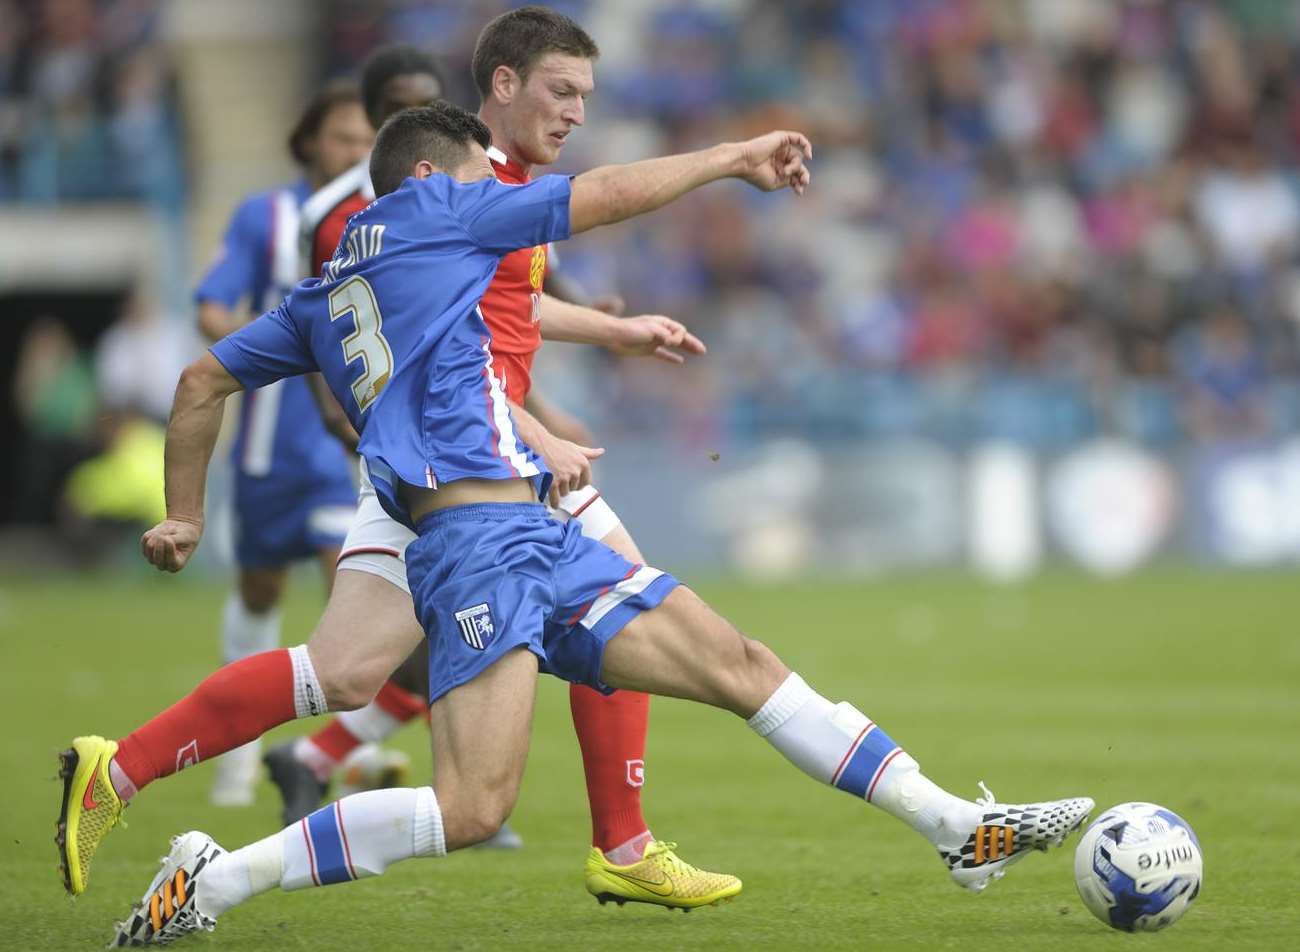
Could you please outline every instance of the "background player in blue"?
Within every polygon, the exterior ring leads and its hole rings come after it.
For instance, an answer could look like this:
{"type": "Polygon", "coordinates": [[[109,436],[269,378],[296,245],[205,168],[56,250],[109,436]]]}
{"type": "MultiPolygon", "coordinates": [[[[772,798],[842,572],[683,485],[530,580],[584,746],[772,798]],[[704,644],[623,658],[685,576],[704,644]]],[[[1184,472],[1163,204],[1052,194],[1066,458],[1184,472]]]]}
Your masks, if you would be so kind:
{"type": "Polygon", "coordinates": [[[273,836],[228,854],[202,832],[178,836],[136,915],[120,925],[115,944],[162,942],[215,925],[217,915],[261,892],[332,884],[378,874],[400,858],[441,855],[492,835],[510,812],[523,774],[538,666],[569,680],[687,698],[735,712],[804,773],[875,804],[928,839],[959,885],[979,890],[1032,849],[1059,844],[1093,807],[1088,798],[1024,805],[960,800],[921,775],[918,763],[854,706],[821,697],[762,644],[746,638],[669,575],[635,564],[550,517],[541,505],[550,477],[531,450],[516,439],[493,370],[477,302],[501,254],[655,209],[694,188],[723,177],[739,177],[765,190],[807,186],[805,137],[784,131],[687,155],[594,170],[572,180],[548,175],[521,187],[495,182],[486,157],[487,129],[467,112],[443,105],[398,113],[381,131],[370,163],[378,200],[353,218],[322,280],[303,282],[283,305],[212,349],[182,376],[168,430],[167,520],[144,535],[141,548],[153,565],[175,572],[184,566],[201,536],[203,477],[227,394],[317,365],[362,435],[361,447],[387,506],[418,533],[407,549],[408,578],[418,614],[430,641],[432,738],[438,773],[432,787],[370,791],[339,800],[273,836]]]}
{"type": "MultiPolygon", "coordinates": [[[[291,561],[317,557],[328,587],[332,582],[335,563],[355,505],[356,493],[349,456],[338,442],[327,434],[305,379],[295,376],[246,393],[230,455],[234,484],[234,519],[238,584],[224,606],[221,633],[224,659],[227,663],[280,645],[279,603],[291,561]]],[[[200,329],[213,342],[240,328],[253,316],[276,305],[301,277],[298,253],[299,208],[309,195],[364,157],[374,139],[357,91],[351,84],[331,84],[311,99],[289,137],[289,150],[304,174],[297,183],[248,196],[236,209],[225,234],[221,251],[195,291],[200,329]]],[[[218,806],[251,804],[259,766],[257,742],[229,752],[217,760],[212,799],[218,806]]]]}

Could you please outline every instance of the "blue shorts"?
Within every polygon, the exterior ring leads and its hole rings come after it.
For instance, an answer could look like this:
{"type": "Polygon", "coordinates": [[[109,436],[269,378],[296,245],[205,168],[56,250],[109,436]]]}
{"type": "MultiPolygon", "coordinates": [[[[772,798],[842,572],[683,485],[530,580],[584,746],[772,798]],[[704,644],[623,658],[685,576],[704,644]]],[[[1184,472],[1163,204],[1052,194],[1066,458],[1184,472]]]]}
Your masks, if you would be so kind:
{"type": "Polygon", "coordinates": [[[608,547],[584,536],[579,522],[559,523],[538,504],[482,504],[448,508],[425,515],[417,526],[418,538],[406,548],[407,577],[418,617],[429,640],[430,702],[471,680],[512,649],[525,645],[539,660],[541,670],[571,682],[586,684],[609,693],[599,677],[606,643],[640,613],[656,607],[679,582],[672,576],[644,565],[634,565],[608,547]]]}
{"type": "Polygon", "coordinates": [[[272,477],[253,477],[240,474],[236,480],[234,505],[235,521],[236,557],[241,568],[279,567],[302,559],[315,557],[321,550],[341,547],[356,510],[356,490],[349,480],[332,481],[306,488],[272,477]]]}

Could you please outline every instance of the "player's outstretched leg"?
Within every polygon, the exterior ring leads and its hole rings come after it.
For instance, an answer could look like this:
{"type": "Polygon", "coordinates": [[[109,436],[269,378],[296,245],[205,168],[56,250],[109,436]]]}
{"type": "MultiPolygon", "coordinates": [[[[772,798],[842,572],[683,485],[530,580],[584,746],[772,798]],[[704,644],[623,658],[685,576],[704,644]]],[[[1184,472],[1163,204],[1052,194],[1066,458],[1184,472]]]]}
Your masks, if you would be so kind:
{"type": "Polygon", "coordinates": [[[917,762],[875,723],[848,702],[833,703],[817,693],[761,643],[744,637],[687,588],[678,586],[659,606],[635,617],[606,645],[600,677],[609,685],[702,701],[735,712],[797,767],[814,778],[863,799],[908,824],[936,848],[957,884],[978,891],[1033,849],[1042,850],[1059,844],[1084,822],[1095,804],[1088,797],[1013,805],[997,803],[990,795],[974,803],[949,794],[921,773],[917,762]]]}
{"type": "Polygon", "coordinates": [[[225,853],[205,833],[191,832],[173,840],[173,850],[126,921],[118,924],[113,943],[118,946],[164,944],[186,933],[213,930],[220,915],[257,895],[278,888],[292,890],[339,884],[383,873],[390,864],[414,857],[435,857],[482,841],[497,832],[514,805],[526,760],[538,666],[536,656],[526,650],[511,650],[471,681],[443,695],[432,707],[431,735],[438,776],[434,787],[385,789],[356,794],[330,804],[276,834],[237,850],[225,853]]]}
{"type": "Polygon", "coordinates": [[[106,834],[116,825],[122,809],[146,784],[253,740],[272,728],[296,718],[362,706],[423,637],[405,594],[373,576],[352,572],[341,574],[309,645],[258,654],[222,668],[199,684],[193,692],[119,741],[110,742],[96,736],[80,737],[59,758],[64,785],[56,837],[66,889],[75,896],[85,889],[92,859],[106,834]],[[93,760],[96,773],[86,764],[93,760]]]}

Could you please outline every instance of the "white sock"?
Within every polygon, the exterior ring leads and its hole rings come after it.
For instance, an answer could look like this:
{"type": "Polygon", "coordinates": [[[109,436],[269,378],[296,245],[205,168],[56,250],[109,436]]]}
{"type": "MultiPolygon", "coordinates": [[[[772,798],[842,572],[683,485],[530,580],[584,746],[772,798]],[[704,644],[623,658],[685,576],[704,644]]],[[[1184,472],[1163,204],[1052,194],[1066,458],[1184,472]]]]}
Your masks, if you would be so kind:
{"type": "Polygon", "coordinates": [[[867,717],[847,702],[833,704],[810,688],[797,674],[792,673],[747,723],[788,759],[811,777],[860,797],[900,819],[938,845],[947,845],[947,839],[968,836],[969,829],[962,830],[979,807],[945,792],[920,773],[918,763],[867,717]]]}
{"type": "Polygon", "coordinates": [[[356,794],[330,804],[276,834],[212,860],[196,881],[195,903],[199,911],[214,918],[233,907],[277,886],[287,890],[339,883],[382,874],[390,864],[413,857],[446,855],[446,847],[440,809],[432,787],[379,789],[356,794]]]}
{"type": "Polygon", "coordinates": [[[319,715],[328,711],[324,694],[311,661],[307,646],[303,644],[288,649],[292,666],[295,709],[295,717],[302,718],[319,715]]]}
{"type": "Polygon", "coordinates": [[[396,732],[403,724],[373,701],[364,707],[357,710],[342,712],[337,715],[337,720],[356,738],[361,742],[380,743],[396,732]]]}
{"type": "Polygon", "coordinates": [[[252,613],[245,606],[239,592],[231,592],[227,599],[223,611],[221,631],[224,663],[228,664],[254,654],[275,649],[280,645],[280,614],[277,609],[261,614],[252,613]]]}

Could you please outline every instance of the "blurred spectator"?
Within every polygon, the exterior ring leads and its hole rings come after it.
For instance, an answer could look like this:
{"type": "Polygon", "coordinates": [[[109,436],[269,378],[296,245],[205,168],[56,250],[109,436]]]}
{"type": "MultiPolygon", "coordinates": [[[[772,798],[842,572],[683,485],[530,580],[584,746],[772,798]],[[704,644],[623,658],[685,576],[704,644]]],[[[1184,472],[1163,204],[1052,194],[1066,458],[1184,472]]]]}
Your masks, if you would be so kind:
{"type": "Polygon", "coordinates": [[[15,512],[23,522],[50,522],[54,514],[52,503],[71,468],[92,452],[96,403],[93,377],[88,359],[79,351],[64,324],[52,317],[43,317],[32,323],[21,340],[13,383],[15,407],[23,430],[15,512]]]}
{"type": "Polygon", "coordinates": [[[146,200],[173,211],[181,206],[181,146],[172,74],[158,31],[162,0],[0,0],[0,200],[31,202],[97,201],[119,199],[146,200]]]}
{"type": "Polygon", "coordinates": [[[95,370],[100,402],[109,412],[143,417],[164,424],[169,416],[177,380],[186,363],[196,354],[199,344],[189,323],[169,319],[157,312],[156,305],[137,292],[128,297],[120,317],[101,337],[95,353],[95,370]]]}
{"type": "Polygon", "coordinates": [[[1270,422],[1266,403],[1265,368],[1249,326],[1239,312],[1224,306],[1217,310],[1197,328],[1181,370],[1188,392],[1186,406],[1191,434],[1203,442],[1249,441],[1267,435],[1270,422]]]}

